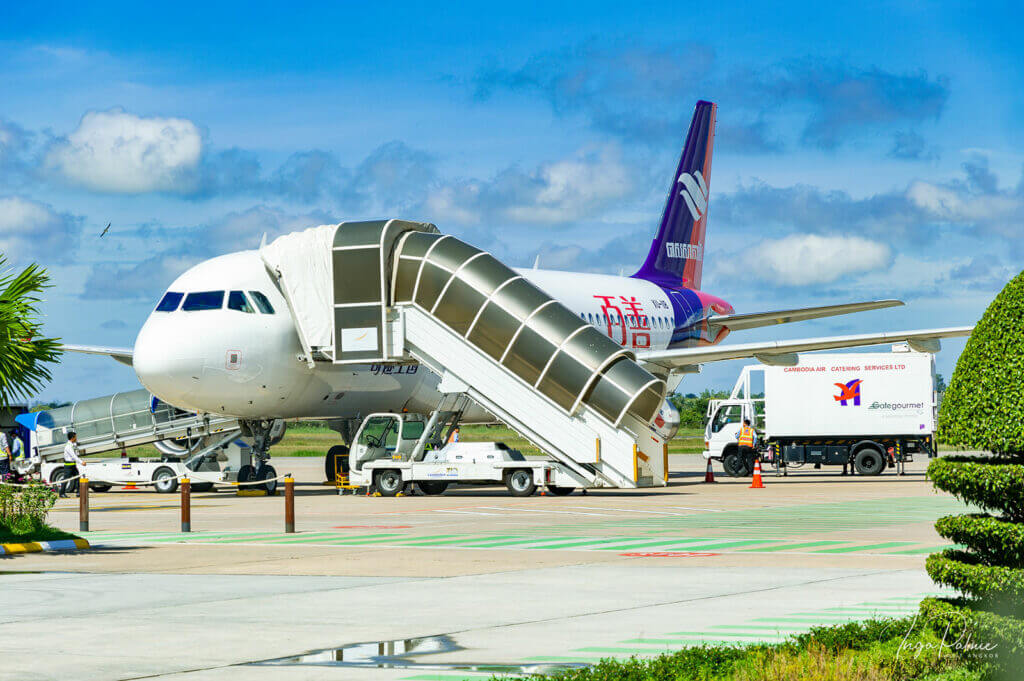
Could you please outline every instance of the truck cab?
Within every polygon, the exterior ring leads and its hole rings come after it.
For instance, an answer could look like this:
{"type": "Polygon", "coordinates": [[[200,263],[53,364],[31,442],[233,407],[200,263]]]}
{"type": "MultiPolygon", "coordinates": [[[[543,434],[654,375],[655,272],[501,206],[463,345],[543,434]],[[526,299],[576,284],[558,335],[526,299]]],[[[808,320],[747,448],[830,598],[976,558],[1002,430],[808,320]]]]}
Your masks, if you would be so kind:
{"type": "Polygon", "coordinates": [[[764,397],[754,397],[750,387],[752,382],[763,384],[763,369],[758,376],[759,366],[747,366],[743,371],[729,398],[709,401],[704,438],[705,442],[705,458],[719,459],[728,475],[741,477],[752,473],[753,469],[752,462],[744,460],[740,455],[737,440],[738,433],[744,420],[749,420],[761,438],[763,434],[765,401],[764,397]]]}

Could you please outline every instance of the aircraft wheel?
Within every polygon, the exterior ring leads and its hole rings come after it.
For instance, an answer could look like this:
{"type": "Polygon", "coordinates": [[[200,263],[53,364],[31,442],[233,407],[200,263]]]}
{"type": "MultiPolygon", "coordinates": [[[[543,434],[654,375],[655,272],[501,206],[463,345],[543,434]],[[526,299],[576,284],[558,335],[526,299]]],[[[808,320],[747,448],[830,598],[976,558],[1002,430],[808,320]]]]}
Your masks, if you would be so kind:
{"type": "Polygon", "coordinates": [[[854,464],[858,473],[862,475],[877,475],[881,474],[885,467],[885,459],[881,452],[872,447],[868,446],[860,449],[857,453],[854,460],[854,464]]]}
{"type": "Polygon", "coordinates": [[[552,486],[548,485],[547,489],[550,493],[556,496],[567,496],[573,493],[576,488],[572,487],[562,487],[552,486]]]}
{"type": "Polygon", "coordinates": [[[168,467],[160,467],[154,473],[152,480],[157,484],[153,485],[157,492],[167,494],[175,492],[178,488],[178,481],[174,470],[168,467]]]}
{"type": "Polygon", "coordinates": [[[385,469],[377,472],[375,476],[375,486],[382,496],[389,497],[393,497],[403,490],[405,484],[402,478],[400,471],[392,469],[385,469]]]}
{"type": "Polygon", "coordinates": [[[260,467],[256,472],[256,480],[264,480],[268,481],[264,485],[254,486],[257,488],[264,488],[271,495],[275,493],[278,482],[275,478],[277,477],[276,471],[273,466],[268,464],[260,467]]]}
{"type": "Polygon", "coordinates": [[[525,497],[530,496],[536,491],[536,486],[533,480],[533,474],[531,470],[525,469],[519,469],[507,473],[505,481],[507,487],[510,493],[514,496],[525,497]]]}
{"type": "Polygon", "coordinates": [[[240,483],[253,482],[256,478],[256,469],[252,466],[247,464],[240,467],[238,472],[237,481],[240,483]]]}
{"type": "Polygon", "coordinates": [[[449,483],[444,481],[427,481],[418,483],[419,488],[422,493],[426,495],[441,495],[447,488],[449,483]]]}
{"type": "Polygon", "coordinates": [[[337,459],[341,460],[342,471],[347,474],[349,467],[348,459],[349,449],[346,445],[335,445],[330,448],[325,456],[325,480],[330,483],[334,483],[336,478],[337,464],[337,459]]]}

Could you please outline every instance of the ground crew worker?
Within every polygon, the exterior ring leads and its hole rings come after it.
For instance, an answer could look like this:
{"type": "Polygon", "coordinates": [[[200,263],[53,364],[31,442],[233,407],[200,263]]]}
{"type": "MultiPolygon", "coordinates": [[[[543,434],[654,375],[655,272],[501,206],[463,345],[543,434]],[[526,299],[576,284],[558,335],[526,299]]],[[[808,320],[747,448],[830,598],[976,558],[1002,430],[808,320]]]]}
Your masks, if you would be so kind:
{"type": "Polygon", "coordinates": [[[755,448],[757,441],[757,433],[751,425],[750,419],[744,419],[743,424],[737,433],[737,439],[739,447],[739,454],[741,458],[746,464],[748,470],[753,471],[756,455],[755,448]]]}
{"type": "Polygon", "coordinates": [[[460,430],[457,426],[452,432],[449,438],[448,443],[456,443],[460,441],[460,430]]]}
{"type": "Polygon", "coordinates": [[[5,476],[11,471],[11,451],[6,433],[0,429],[0,476],[5,476]]]}
{"type": "Polygon", "coordinates": [[[17,431],[11,431],[12,441],[11,451],[12,453],[12,460],[18,460],[16,459],[27,457],[27,453],[22,439],[18,436],[17,431]]]}
{"type": "Polygon", "coordinates": [[[68,478],[73,478],[84,471],[85,462],[82,460],[77,451],[77,436],[75,432],[71,431],[67,435],[67,442],[63,451],[64,475],[65,481],[61,483],[59,490],[59,496],[63,498],[67,497],[67,492],[76,490],[78,486],[78,480],[68,480],[68,478]]]}

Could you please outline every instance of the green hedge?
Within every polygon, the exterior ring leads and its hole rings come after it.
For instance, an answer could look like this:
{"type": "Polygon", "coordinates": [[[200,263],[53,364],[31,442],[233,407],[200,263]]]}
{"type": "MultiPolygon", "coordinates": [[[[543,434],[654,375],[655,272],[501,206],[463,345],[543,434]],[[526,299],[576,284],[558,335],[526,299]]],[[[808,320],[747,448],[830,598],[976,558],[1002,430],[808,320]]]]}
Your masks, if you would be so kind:
{"type": "Polygon", "coordinates": [[[1024,420],[1020,417],[1024,398],[1024,271],[1008,283],[987,309],[973,331],[959,360],[944,396],[938,422],[938,435],[941,440],[955,445],[995,452],[1024,452],[1024,420]]]}
{"type": "Polygon", "coordinates": [[[971,549],[987,564],[998,564],[1016,568],[1024,568],[1024,525],[1001,520],[985,514],[970,514],[957,516],[945,516],[936,521],[935,528],[940,535],[956,543],[964,545],[971,549]]]}
{"type": "Polygon", "coordinates": [[[962,599],[941,599],[929,598],[922,601],[920,608],[921,617],[946,644],[959,653],[960,658],[977,666],[990,668],[988,678],[1009,681],[1018,681],[1024,674],[1024,621],[976,609],[962,599]]]}
{"type": "Polygon", "coordinates": [[[986,510],[1002,510],[1010,520],[1017,522],[1024,521],[1024,466],[1014,463],[1004,463],[1001,459],[959,456],[947,456],[932,460],[928,468],[928,475],[935,487],[948,492],[967,503],[972,503],[986,510]]]}
{"type": "Polygon", "coordinates": [[[1021,609],[1024,604],[1024,570],[1000,566],[982,564],[977,556],[966,552],[954,549],[947,550],[929,555],[926,561],[926,570],[935,582],[971,594],[991,609],[1018,616],[1022,615],[1021,609]]]}

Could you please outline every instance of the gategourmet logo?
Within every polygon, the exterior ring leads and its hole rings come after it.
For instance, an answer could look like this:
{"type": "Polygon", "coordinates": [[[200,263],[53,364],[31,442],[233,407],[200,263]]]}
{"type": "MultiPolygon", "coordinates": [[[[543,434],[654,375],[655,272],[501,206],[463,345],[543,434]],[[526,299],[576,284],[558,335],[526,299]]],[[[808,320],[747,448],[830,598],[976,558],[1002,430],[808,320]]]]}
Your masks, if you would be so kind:
{"type": "Polygon", "coordinates": [[[854,406],[861,406],[861,389],[862,379],[854,379],[845,383],[835,383],[834,385],[840,390],[840,394],[833,396],[835,401],[839,401],[841,406],[848,406],[848,402],[852,400],[854,406]]]}
{"type": "Polygon", "coordinates": [[[915,409],[923,409],[925,405],[923,402],[918,402],[912,403],[908,402],[900,403],[879,402],[872,402],[868,408],[870,410],[880,410],[895,411],[915,409]]]}
{"type": "Polygon", "coordinates": [[[683,198],[694,221],[699,221],[707,209],[708,188],[701,173],[698,169],[692,173],[682,172],[676,182],[684,186],[678,194],[683,198]]]}

